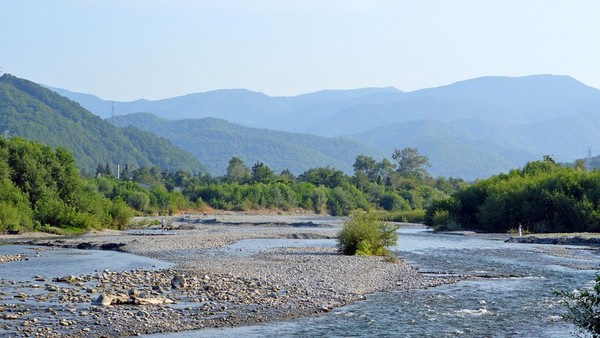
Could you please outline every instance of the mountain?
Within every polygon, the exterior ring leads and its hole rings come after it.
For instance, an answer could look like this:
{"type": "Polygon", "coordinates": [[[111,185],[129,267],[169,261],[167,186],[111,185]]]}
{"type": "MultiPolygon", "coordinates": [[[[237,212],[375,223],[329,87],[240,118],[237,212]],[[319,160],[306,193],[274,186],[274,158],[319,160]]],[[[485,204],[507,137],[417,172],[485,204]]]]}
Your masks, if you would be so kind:
{"type": "Polygon", "coordinates": [[[133,128],[122,130],[103,120],[99,117],[82,108],[79,104],[37,84],[5,73],[0,79],[0,129],[11,136],[18,136],[43,142],[52,146],[63,146],[74,153],[76,163],[81,170],[87,173],[94,173],[99,164],[109,163],[114,166],[128,164],[133,168],[144,166],[156,165],[168,170],[182,169],[193,172],[206,170],[204,166],[190,154],[174,146],[166,139],[162,139],[143,131],[133,128]]]}
{"type": "Polygon", "coordinates": [[[325,116],[318,120],[313,120],[305,124],[304,128],[312,130],[315,134],[323,136],[338,136],[361,132],[380,126],[420,119],[433,119],[446,122],[461,119],[474,119],[487,122],[519,124],[537,122],[584,113],[598,113],[600,105],[600,91],[585,85],[570,77],[549,75],[539,75],[516,78],[500,77],[487,77],[458,82],[447,86],[427,89],[406,93],[396,101],[386,103],[351,105],[333,115],[325,116]]]}
{"type": "MultiPolygon", "coordinates": [[[[328,90],[291,97],[270,97],[263,94],[240,90],[219,91],[195,94],[157,101],[138,101],[114,104],[118,114],[133,112],[150,112],[170,120],[213,117],[248,126],[326,137],[346,137],[376,148],[380,153],[388,156],[395,148],[416,147],[420,153],[429,157],[432,164],[431,170],[433,174],[471,179],[482,178],[523,165],[528,161],[541,159],[543,155],[553,155],[559,161],[571,161],[585,153],[588,148],[600,149],[600,142],[596,135],[600,122],[600,90],[588,86],[568,76],[546,75],[532,75],[521,77],[484,77],[461,81],[449,85],[408,92],[403,92],[391,87],[335,91],[328,90]]],[[[111,102],[105,102],[104,111],[108,115],[111,102]]],[[[100,107],[100,102],[94,101],[96,106],[100,107]]],[[[258,149],[264,145],[254,144],[258,149]]]]}
{"type": "Polygon", "coordinates": [[[223,175],[230,159],[234,156],[241,158],[249,167],[258,161],[263,162],[278,173],[286,168],[296,174],[300,174],[311,168],[328,166],[352,173],[352,165],[358,154],[370,154],[377,157],[383,157],[382,153],[359,142],[343,138],[327,138],[309,135],[246,127],[215,118],[193,119],[170,121],[148,113],[140,113],[114,117],[117,126],[134,126],[151,132],[169,139],[175,144],[187,150],[204,163],[213,174],[223,175]]]}
{"type": "MultiPolygon", "coordinates": [[[[196,119],[208,117],[214,117],[249,126],[259,126],[267,128],[276,128],[276,123],[284,116],[305,116],[307,110],[319,113],[330,111],[332,103],[336,107],[344,107],[355,102],[361,102],[363,97],[375,97],[379,94],[402,93],[394,88],[368,88],[349,90],[329,90],[289,97],[271,97],[264,94],[243,89],[236,89],[218,90],[201,93],[196,93],[154,101],[142,99],[130,102],[109,101],[103,100],[95,96],[52,87],[48,88],[79,103],[85,108],[97,115],[106,118],[111,117],[113,103],[117,115],[125,115],[133,113],[146,112],[169,120],[190,119],[196,119]]],[[[381,102],[380,99],[373,102],[381,102]]]]}
{"type": "Polygon", "coordinates": [[[509,169],[520,167],[529,160],[537,158],[537,154],[520,144],[527,143],[517,133],[508,128],[496,125],[486,124],[480,121],[465,120],[448,123],[432,120],[416,120],[407,122],[396,123],[385,127],[379,127],[369,131],[353,135],[354,138],[367,144],[390,153],[400,145],[407,145],[417,147],[420,153],[428,156],[432,165],[428,170],[433,176],[460,177],[470,180],[490,176],[509,169]],[[489,137],[481,137],[487,132],[489,137]]]}

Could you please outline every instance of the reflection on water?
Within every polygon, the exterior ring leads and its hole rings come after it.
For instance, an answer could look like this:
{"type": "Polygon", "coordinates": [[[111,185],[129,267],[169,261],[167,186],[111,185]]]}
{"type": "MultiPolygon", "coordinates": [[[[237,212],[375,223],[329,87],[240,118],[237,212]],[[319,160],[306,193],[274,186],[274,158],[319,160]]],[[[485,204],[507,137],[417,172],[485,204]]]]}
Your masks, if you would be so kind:
{"type": "Polygon", "coordinates": [[[424,272],[447,273],[474,277],[455,284],[422,290],[380,293],[372,295],[365,301],[338,309],[319,317],[304,318],[299,320],[235,328],[215,329],[152,336],[157,337],[195,337],[199,335],[214,337],[255,337],[296,336],[329,337],[368,336],[393,337],[563,337],[572,336],[575,327],[561,318],[564,308],[552,294],[553,290],[569,290],[590,286],[600,265],[597,252],[575,247],[568,248],[568,255],[554,256],[542,250],[544,246],[511,243],[475,237],[437,234],[424,229],[401,229],[399,243],[396,249],[397,254],[424,272]]]}

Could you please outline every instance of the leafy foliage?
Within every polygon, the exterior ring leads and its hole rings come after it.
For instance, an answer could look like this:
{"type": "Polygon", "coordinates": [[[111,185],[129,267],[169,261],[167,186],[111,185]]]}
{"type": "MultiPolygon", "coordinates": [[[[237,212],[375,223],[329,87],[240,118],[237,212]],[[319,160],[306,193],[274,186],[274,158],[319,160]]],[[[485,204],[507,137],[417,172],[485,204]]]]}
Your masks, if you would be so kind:
{"type": "Polygon", "coordinates": [[[375,255],[384,256],[389,255],[388,247],[395,245],[397,243],[398,237],[396,232],[398,227],[386,222],[379,220],[376,214],[358,211],[353,213],[348,221],[346,221],[342,230],[338,236],[338,251],[346,255],[375,255]]]}
{"type": "Polygon", "coordinates": [[[450,218],[463,227],[493,232],[506,232],[521,222],[525,228],[535,232],[575,232],[588,231],[592,232],[600,230],[600,171],[587,172],[580,169],[563,167],[554,162],[551,157],[545,157],[542,161],[530,162],[522,170],[513,170],[509,173],[499,175],[480,181],[454,194],[451,199],[432,204],[428,209],[427,216],[428,224],[432,225],[435,214],[442,210],[447,210],[450,218]]]}
{"type": "Polygon", "coordinates": [[[600,274],[598,274],[595,279],[595,286],[590,290],[585,290],[570,292],[561,291],[559,292],[554,292],[555,295],[563,297],[567,301],[568,311],[564,316],[564,317],[572,322],[578,327],[591,334],[595,337],[600,336],[600,274]]]}
{"type": "Polygon", "coordinates": [[[13,231],[39,229],[46,227],[69,229],[86,229],[91,227],[112,226],[116,220],[110,213],[111,201],[107,200],[88,186],[80,179],[72,154],[60,147],[55,150],[49,146],[19,138],[12,138],[8,140],[0,138],[0,175],[0,231],[13,231]]]}

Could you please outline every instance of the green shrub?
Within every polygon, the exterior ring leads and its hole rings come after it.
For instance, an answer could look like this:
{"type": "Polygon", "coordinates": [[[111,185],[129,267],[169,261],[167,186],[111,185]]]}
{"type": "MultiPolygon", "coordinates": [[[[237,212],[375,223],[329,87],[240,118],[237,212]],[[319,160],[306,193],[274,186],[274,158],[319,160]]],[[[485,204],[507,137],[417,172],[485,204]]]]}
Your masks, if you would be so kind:
{"type": "Polygon", "coordinates": [[[111,225],[116,228],[120,230],[125,229],[130,219],[133,215],[131,208],[123,201],[119,197],[113,201],[112,207],[111,205],[109,212],[112,218],[111,225]]]}
{"type": "Polygon", "coordinates": [[[392,193],[387,193],[381,197],[380,203],[379,203],[381,207],[385,210],[389,211],[393,211],[410,210],[410,203],[403,198],[396,192],[390,192],[392,193]]]}
{"type": "Polygon", "coordinates": [[[463,229],[450,215],[448,210],[436,210],[433,215],[432,220],[433,218],[433,223],[434,231],[455,231],[463,229]]]}
{"type": "Polygon", "coordinates": [[[24,205],[20,205],[16,206],[6,202],[0,200],[0,233],[8,231],[20,231],[24,229],[30,229],[32,226],[32,211],[28,207],[24,205]]]}
{"type": "Polygon", "coordinates": [[[350,219],[345,222],[344,227],[338,236],[338,251],[346,255],[376,255],[385,256],[389,255],[388,247],[395,245],[398,239],[396,231],[398,227],[389,223],[380,220],[375,213],[369,213],[362,211],[356,211],[351,215],[350,219]]]}
{"type": "Polygon", "coordinates": [[[568,311],[564,316],[564,317],[572,322],[581,329],[589,332],[595,337],[600,336],[600,274],[597,274],[595,280],[595,285],[591,290],[575,291],[570,293],[562,291],[555,291],[554,294],[563,297],[567,301],[568,311]]]}
{"type": "Polygon", "coordinates": [[[140,191],[136,191],[129,194],[126,198],[126,203],[133,208],[137,210],[142,212],[146,212],[150,210],[150,197],[145,193],[140,191]]]}
{"type": "Polygon", "coordinates": [[[406,211],[388,212],[378,212],[378,214],[382,220],[386,221],[395,222],[418,223],[422,223],[425,218],[425,210],[421,209],[406,211]]]}

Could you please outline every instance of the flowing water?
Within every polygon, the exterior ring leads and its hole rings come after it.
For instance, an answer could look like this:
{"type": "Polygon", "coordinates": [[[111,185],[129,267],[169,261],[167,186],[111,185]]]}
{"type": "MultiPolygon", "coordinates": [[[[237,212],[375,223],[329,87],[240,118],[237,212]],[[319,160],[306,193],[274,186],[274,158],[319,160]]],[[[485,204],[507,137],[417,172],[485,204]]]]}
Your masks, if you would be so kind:
{"type": "MultiPolygon", "coordinates": [[[[507,243],[502,241],[475,237],[437,234],[424,229],[404,228],[400,230],[399,244],[395,249],[398,256],[419,268],[422,273],[442,276],[446,275],[475,276],[459,283],[427,289],[379,293],[371,295],[364,301],[332,311],[321,316],[296,320],[235,328],[214,329],[150,336],[155,337],[266,337],[284,336],[339,337],[365,336],[384,337],[565,337],[574,335],[575,327],[560,318],[566,307],[552,294],[553,290],[570,290],[590,286],[600,265],[598,251],[580,247],[549,246],[507,243]]],[[[0,254],[26,254],[30,259],[24,262],[0,264],[0,278],[11,276],[10,280],[31,280],[32,276],[41,275],[46,277],[87,274],[108,269],[115,271],[134,269],[165,268],[170,264],[142,257],[109,251],[44,248],[24,246],[0,246],[0,254]]],[[[249,255],[261,250],[269,250],[278,246],[334,246],[335,240],[248,240],[239,242],[226,249],[227,254],[249,255]]]]}
{"type": "MultiPolygon", "coordinates": [[[[305,318],[297,320],[234,328],[209,329],[205,330],[153,336],[151,337],[234,337],[238,336],[251,337],[299,336],[314,337],[347,337],[358,336],[383,337],[572,337],[577,328],[560,318],[566,307],[552,294],[553,290],[570,290],[590,286],[600,265],[600,258],[596,251],[581,247],[560,247],[507,243],[500,241],[467,236],[436,234],[427,229],[401,229],[396,253],[426,274],[476,276],[458,283],[427,289],[380,293],[369,296],[367,300],[334,310],[322,316],[305,318]]],[[[238,244],[237,250],[246,246],[238,244]]]]}
{"type": "Polygon", "coordinates": [[[26,261],[11,262],[0,264],[0,279],[5,279],[13,281],[33,281],[33,276],[40,276],[50,280],[54,277],[60,277],[72,275],[76,276],[96,273],[107,269],[111,271],[124,271],[138,269],[164,269],[172,266],[174,264],[158,260],[121,252],[96,250],[84,250],[48,247],[43,247],[23,245],[0,245],[0,255],[23,255],[27,257],[26,261]]]}

